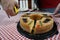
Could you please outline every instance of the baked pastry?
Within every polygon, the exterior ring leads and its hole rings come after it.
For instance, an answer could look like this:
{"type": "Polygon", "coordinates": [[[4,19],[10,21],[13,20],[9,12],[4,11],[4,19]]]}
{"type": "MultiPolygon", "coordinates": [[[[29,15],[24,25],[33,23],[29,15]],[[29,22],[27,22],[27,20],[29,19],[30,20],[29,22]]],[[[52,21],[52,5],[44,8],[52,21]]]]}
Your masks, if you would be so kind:
{"type": "Polygon", "coordinates": [[[20,23],[21,27],[23,30],[32,34],[38,34],[45,33],[49,31],[53,28],[53,23],[54,23],[53,19],[50,15],[46,14],[44,14],[38,13],[40,14],[34,13],[25,13],[27,14],[23,14],[20,18],[20,23]]]}

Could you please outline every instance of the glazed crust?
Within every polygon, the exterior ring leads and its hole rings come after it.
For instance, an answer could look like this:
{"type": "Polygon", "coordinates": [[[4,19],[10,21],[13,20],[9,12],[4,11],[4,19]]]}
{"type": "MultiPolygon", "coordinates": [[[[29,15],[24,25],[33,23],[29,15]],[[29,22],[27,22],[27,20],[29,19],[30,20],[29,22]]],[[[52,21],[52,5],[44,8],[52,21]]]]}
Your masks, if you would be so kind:
{"type": "Polygon", "coordinates": [[[30,29],[28,24],[27,26],[27,24],[23,22],[22,18],[20,18],[20,24],[22,29],[30,33],[30,29]]]}
{"type": "MultiPolygon", "coordinates": [[[[35,28],[33,28],[34,26],[29,26],[27,23],[23,22],[22,18],[23,16],[20,17],[20,22],[21,28],[27,32],[31,33],[32,31],[33,30],[34,30],[33,34],[39,34],[44,33],[49,31],[53,28],[53,24],[54,22],[52,17],[47,17],[51,20],[47,23],[42,22],[47,18],[42,16],[44,15],[40,14],[30,14],[29,17],[30,19],[28,21],[31,19],[33,20],[37,20],[35,25],[35,28]],[[41,21],[42,23],[42,27],[41,24],[39,22],[41,21]],[[41,19],[39,18],[44,17],[41,19]],[[38,25],[38,26],[37,27],[37,25],[38,25]]],[[[32,24],[34,25],[34,23],[32,24]]],[[[25,18],[25,15],[24,16],[25,18]]],[[[26,14],[26,16],[27,16],[27,15],[26,14]]],[[[50,15],[49,14],[49,16],[50,16],[50,15]]]]}
{"type": "Polygon", "coordinates": [[[39,22],[40,21],[37,22],[35,27],[34,30],[34,34],[39,34],[44,33],[50,31],[53,27],[53,19],[51,19],[51,21],[47,23],[42,23],[42,27],[39,22]],[[38,28],[37,25],[40,25],[38,28]]]}
{"type": "MultiPolygon", "coordinates": [[[[28,19],[28,23],[25,23],[22,19],[25,17],[22,18],[21,16],[20,20],[20,24],[22,29],[30,33],[31,33],[33,26],[32,24],[31,28],[29,24],[28,26],[29,21],[28,19]]],[[[34,23],[33,19],[32,22],[34,23]]],[[[29,18],[28,16],[27,19],[29,18]]],[[[30,21],[31,21],[31,20],[30,19],[30,21]]]]}

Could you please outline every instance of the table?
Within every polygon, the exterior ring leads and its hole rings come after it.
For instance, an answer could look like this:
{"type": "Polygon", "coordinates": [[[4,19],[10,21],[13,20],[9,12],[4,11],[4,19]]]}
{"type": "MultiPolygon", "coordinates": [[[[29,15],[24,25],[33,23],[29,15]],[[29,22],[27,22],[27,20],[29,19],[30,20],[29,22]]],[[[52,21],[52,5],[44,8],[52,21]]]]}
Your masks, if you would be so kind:
{"type": "MultiPolygon", "coordinates": [[[[17,30],[17,22],[19,22],[20,16],[22,13],[19,13],[18,15],[8,18],[5,12],[6,11],[0,10],[0,40],[32,40],[30,39],[29,39],[21,35],[17,30]]],[[[55,35],[51,38],[46,39],[48,40],[60,40],[60,25],[58,25],[58,28],[57,26],[59,33],[58,35],[55,35]]],[[[60,23],[60,18],[55,18],[56,21],[60,23]]]]}

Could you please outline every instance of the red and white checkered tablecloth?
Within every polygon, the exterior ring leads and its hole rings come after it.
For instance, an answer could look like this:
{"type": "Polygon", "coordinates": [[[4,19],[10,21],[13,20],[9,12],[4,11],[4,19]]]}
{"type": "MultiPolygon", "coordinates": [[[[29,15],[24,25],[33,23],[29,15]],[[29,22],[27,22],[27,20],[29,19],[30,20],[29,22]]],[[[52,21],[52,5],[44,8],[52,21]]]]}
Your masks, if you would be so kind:
{"type": "MultiPolygon", "coordinates": [[[[9,19],[6,14],[3,10],[0,10],[0,40],[32,40],[30,39],[29,39],[21,35],[17,30],[17,23],[15,22],[18,22],[20,18],[20,15],[23,13],[20,13],[17,15],[13,17],[12,17],[9,19]]],[[[48,38],[48,40],[60,40],[60,33],[58,35],[54,35],[52,38],[48,38]]],[[[60,22],[60,18],[55,18],[57,22],[60,22]]],[[[58,25],[58,30],[60,31],[60,27],[59,29],[60,25],[58,25]]]]}

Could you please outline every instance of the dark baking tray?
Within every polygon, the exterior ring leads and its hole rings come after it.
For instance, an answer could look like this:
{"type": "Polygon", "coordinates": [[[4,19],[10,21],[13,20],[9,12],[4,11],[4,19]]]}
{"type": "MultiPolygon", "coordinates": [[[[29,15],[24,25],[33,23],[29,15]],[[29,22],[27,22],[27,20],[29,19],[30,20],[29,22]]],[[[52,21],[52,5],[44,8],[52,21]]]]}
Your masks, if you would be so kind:
{"type": "Polygon", "coordinates": [[[51,30],[48,32],[41,34],[34,34],[36,35],[32,34],[31,34],[23,30],[20,26],[20,22],[18,22],[17,27],[18,32],[22,35],[30,39],[39,40],[43,40],[53,36],[56,34],[58,34],[57,27],[56,23],[54,21],[54,25],[52,29],[53,30],[51,30]]]}

